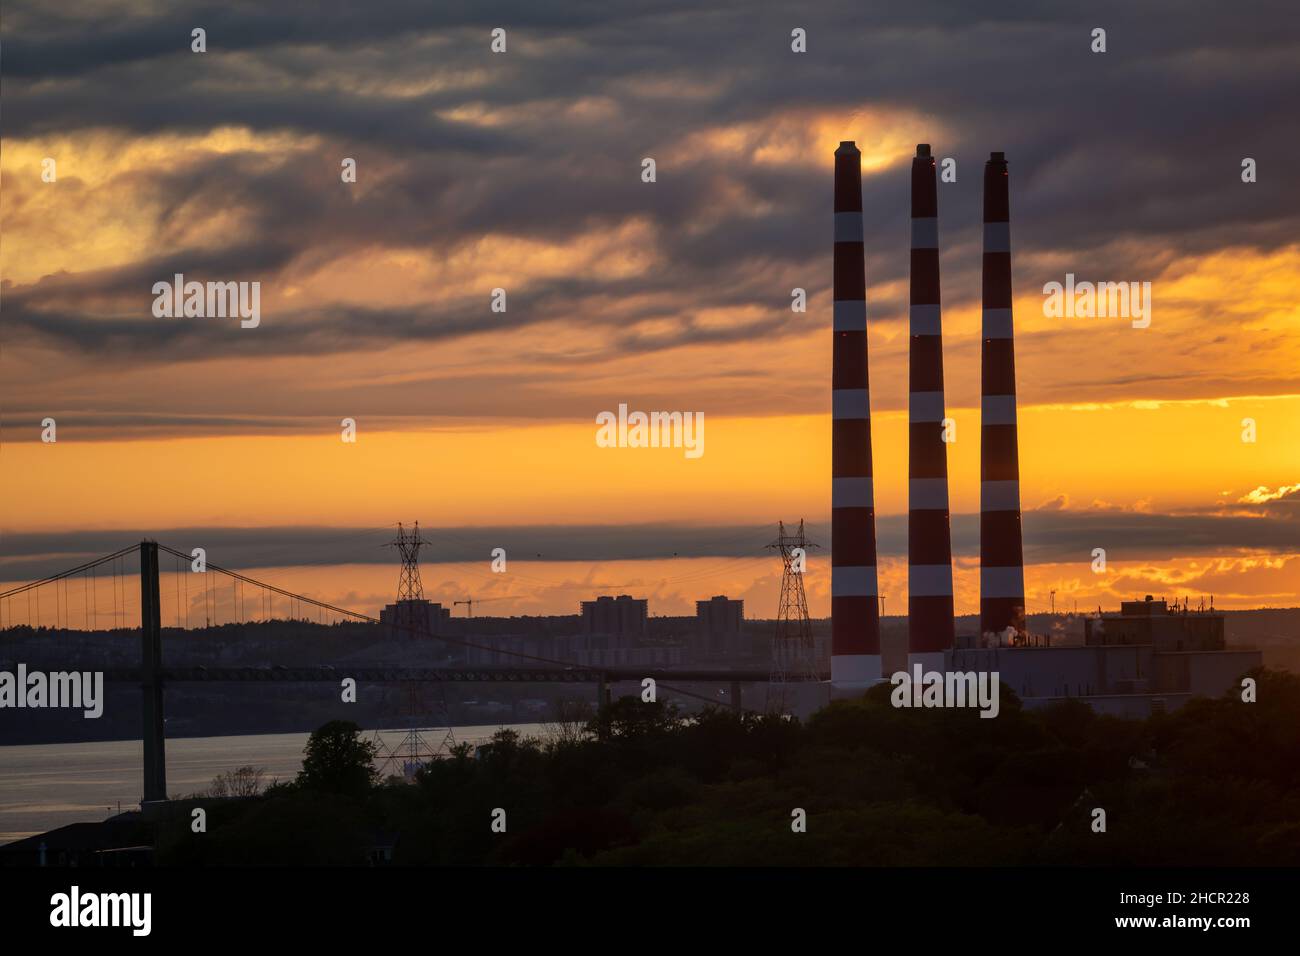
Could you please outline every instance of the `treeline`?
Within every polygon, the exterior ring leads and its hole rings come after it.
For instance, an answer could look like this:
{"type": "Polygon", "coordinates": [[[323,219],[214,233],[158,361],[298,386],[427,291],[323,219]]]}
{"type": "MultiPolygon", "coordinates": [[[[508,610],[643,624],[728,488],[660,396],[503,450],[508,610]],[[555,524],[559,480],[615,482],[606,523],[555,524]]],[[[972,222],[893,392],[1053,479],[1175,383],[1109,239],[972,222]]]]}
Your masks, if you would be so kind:
{"type": "Polygon", "coordinates": [[[1099,716],[1078,701],[1029,713],[1004,686],[1000,716],[982,720],[974,710],[897,710],[890,705],[887,684],[854,701],[834,703],[804,723],[719,710],[683,719],[669,706],[626,697],[602,709],[580,730],[541,742],[504,730],[477,750],[466,745],[420,771],[414,784],[376,779],[372,748],[355,725],[334,721],[312,735],[298,779],[252,798],[211,802],[206,833],[192,833],[189,817],[179,818],[159,836],[159,864],[364,864],[378,847],[391,846],[395,864],[844,865],[1295,865],[1300,862],[1300,679],[1286,672],[1257,671],[1258,703],[1244,703],[1238,694],[1192,701],[1175,713],[1137,721],[1099,716]]]}

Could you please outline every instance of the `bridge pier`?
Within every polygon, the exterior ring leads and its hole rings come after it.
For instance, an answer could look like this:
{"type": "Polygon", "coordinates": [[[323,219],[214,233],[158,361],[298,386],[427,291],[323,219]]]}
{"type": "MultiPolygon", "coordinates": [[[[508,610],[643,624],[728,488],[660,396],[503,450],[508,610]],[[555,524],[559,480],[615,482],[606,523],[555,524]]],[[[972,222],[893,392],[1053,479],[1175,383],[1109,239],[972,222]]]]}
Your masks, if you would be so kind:
{"type": "Polygon", "coordinates": [[[597,708],[610,705],[612,702],[612,686],[608,674],[602,671],[599,677],[597,693],[597,708]]]}
{"type": "Polygon", "coordinates": [[[161,619],[158,549],[157,542],[142,541],[140,545],[141,613],[141,680],[142,702],[143,782],[142,803],[167,800],[166,780],[162,666],[161,619]]]}
{"type": "Polygon", "coordinates": [[[611,690],[607,673],[603,672],[598,672],[596,686],[596,714],[599,731],[598,735],[601,739],[605,739],[605,724],[600,718],[602,708],[611,703],[611,690]]]}

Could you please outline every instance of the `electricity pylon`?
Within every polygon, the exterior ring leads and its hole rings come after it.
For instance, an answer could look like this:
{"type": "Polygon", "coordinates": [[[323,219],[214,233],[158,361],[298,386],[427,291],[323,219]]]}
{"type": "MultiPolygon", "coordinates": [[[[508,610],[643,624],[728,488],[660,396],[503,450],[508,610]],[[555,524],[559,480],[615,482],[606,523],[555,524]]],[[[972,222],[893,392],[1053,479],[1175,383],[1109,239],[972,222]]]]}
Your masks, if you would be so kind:
{"type": "Polygon", "coordinates": [[[433,704],[433,713],[429,714],[429,708],[418,682],[408,682],[408,728],[401,740],[391,748],[376,730],[374,741],[378,748],[377,757],[382,759],[379,769],[381,778],[388,777],[390,765],[400,765],[402,777],[410,781],[421,766],[443,755],[449,755],[456,743],[451,723],[443,682],[438,681],[437,698],[433,704]],[[435,748],[425,736],[426,732],[442,737],[440,744],[435,748]],[[421,728],[422,718],[432,715],[434,727],[421,728]]]}
{"type": "Polygon", "coordinates": [[[419,600],[423,598],[422,585],[418,564],[418,558],[422,543],[417,520],[411,533],[406,532],[403,526],[399,521],[397,538],[389,544],[399,550],[402,562],[397,598],[398,605],[407,600],[419,600]]]}
{"type": "Polygon", "coordinates": [[[787,683],[791,677],[812,678],[817,677],[815,649],[803,581],[807,551],[818,546],[806,540],[802,518],[797,533],[787,534],[783,522],[778,522],[778,539],[767,546],[778,551],[782,558],[783,574],[776,626],[772,646],[772,660],[768,691],[767,708],[769,713],[781,714],[785,712],[787,683]]]}
{"type": "MultiPolygon", "coordinates": [[[[376,731],[375,740],[383,759],[379,772],[384,776],[391,764],[400,763],[403,776],[410,780],[420,766],[444,753],[448,753],[455,744],[444,684],[439,680],[436,697],[431,707],[425,699],[421,683],[413,681],[407,683],[407,731],[396,746],[389,747],[376,731]],[[422,718],[433,715],[435,728],[443,728],[441,745],[434,749],[425,738],[422,718]]],[[[422,543],[418,520],[409,534],[399,522],[397,538],[389,544],[398,549],[402,560],[394,622],[399,633],[405,632],[407,649],[416,646],[413,638],[430,637],[428,607],[424,601],[418,559],[422,543]]]]}

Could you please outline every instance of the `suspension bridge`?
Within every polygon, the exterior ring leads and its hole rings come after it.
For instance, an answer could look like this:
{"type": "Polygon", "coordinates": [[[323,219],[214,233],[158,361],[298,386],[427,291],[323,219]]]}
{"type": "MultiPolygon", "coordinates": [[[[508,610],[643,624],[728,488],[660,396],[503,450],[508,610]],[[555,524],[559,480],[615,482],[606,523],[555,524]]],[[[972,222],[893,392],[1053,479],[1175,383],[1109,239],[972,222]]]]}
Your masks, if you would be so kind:
{"type": "MultiPolygon", "coordinates": [[[[195,556],[149,539],[0,593],[0,631],[23,628],[39,631],[53,622],[54,630],[103,631],[122,634],[139,631],[139,666],[100,667],[106,682],[137,684],[141,690],[143,761],[143,803],[166,800],[164,687],[170,683],[243,682],[341,682],[348,677],[359,683],[446,684],[502,683],[594,685],[596,706],[610,701],[613,683],[654,679],[657,689],[717,705],[718,699],[677,686],[678,682],[722,684],[727,688],[727,705],[744,710],[741,699],[742,683],[769,683],[772,671],[735,669],[597,667],[505,649],[403,623],[387,621],[272,584],[207,561],[199,569],[195,556]],[[162,632],[217,628],[223,624],[269,623],[274,621],[371,624],[447,645],[491,651],[518,661],[511,666],[433,667],[344,664],[248,666],[164,666],[162,632]],[[138,592],[132,582],[131,559],[138,558],[138,592]],[[161,563],[165,560],[173,565],[165,585],[161,563]]],[[[825,680],[825,674],[782,675],[781,680],[825,680]]]]}

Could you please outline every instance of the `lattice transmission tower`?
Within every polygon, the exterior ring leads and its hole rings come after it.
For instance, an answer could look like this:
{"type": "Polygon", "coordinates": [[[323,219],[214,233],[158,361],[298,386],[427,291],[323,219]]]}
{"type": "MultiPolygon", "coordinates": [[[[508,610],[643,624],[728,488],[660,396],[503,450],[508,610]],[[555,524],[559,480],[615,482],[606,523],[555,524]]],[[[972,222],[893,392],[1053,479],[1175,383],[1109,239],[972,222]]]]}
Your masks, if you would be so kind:
{"type": "Polygon", "coordinates": [[[785,713],[787,685],[790,678],[815,678],[817,674],[815,648],[803,581],[807,551],[820,546],[806,540],[804,525],[802,518],[796,533],[787,533],[781,521],[778,526],[778,539],[766,546],[777,551],[782,557],[783,573],[776,626],[772,646],[772,660],[768,689],[767,710],[772,713],[785,713]]]}
{"type": "MultiPolygon", "coordinates": [[[[439,680],[431,702],[426,698],[424,684],[412,681],[405,684],[407,731],[395,746],[389,746],[376,730],[375,741],[379,748],[377,756],[381,758],[380,773],[387,776],[390,767],[400,766],[403,777],[411,779],[421,765],[449,751],[455,744],[444,683],[439,680]],[[442,738],[435,748],[425,734],[442,738]]],[[[409,532],[399,522],[397,536],[390,544],[399,551],[402,562],[394,617],[395,631],[409,649],[432,646],[416,643],[415,638],[433,636],[430,627],[430,610],[424,600],[418,558],[423,543],[417,521],[409,532]]],[[[409,666],[427,666],[428,662],[406,661],[409,666]]],[[[402,653],[409,657],[409,650],[402,653]]]]}
{"type": "Polygon", "coordinates": [[[400,606],[403,601],[418,600],[423,598],[422,584],[418,564],[418,557],[422,545],[418,521],[416,521],[411,532],[407,532],[399,521],[397,537],[389,544],[399,550],[402,562],[397,597],[397,602],[400,606]]]}

